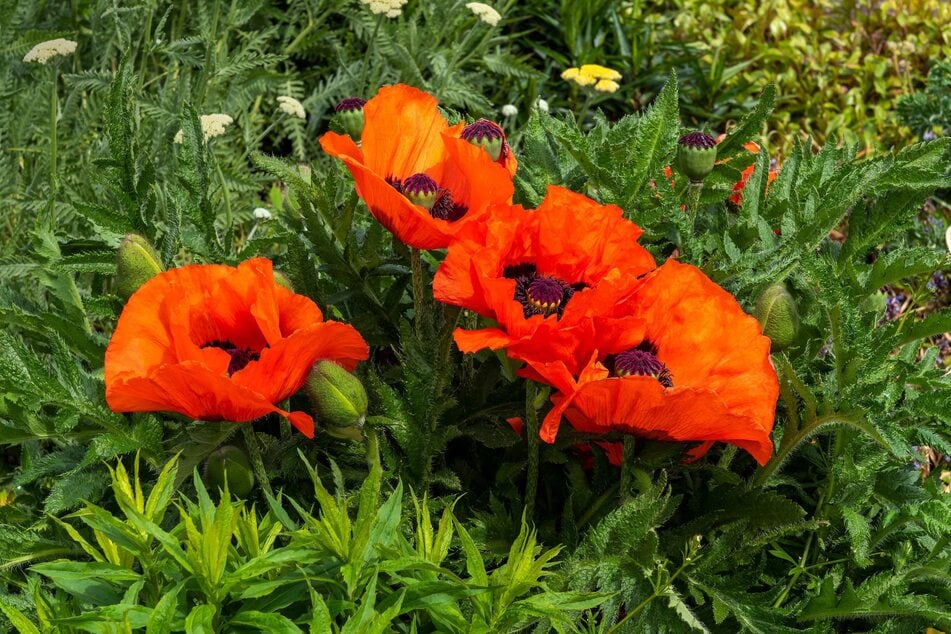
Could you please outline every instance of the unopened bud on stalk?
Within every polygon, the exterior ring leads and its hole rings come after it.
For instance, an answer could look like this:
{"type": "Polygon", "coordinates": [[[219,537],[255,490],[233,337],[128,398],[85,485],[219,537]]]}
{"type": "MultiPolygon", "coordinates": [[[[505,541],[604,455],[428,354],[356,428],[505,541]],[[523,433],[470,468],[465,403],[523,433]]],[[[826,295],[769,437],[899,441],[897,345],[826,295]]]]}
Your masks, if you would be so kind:
{"type": "Polygon", "coordinates": [[[794,299],[783,283],[776,283],[763,290],[757,299],[754,310],[754,314],[763,327],[763,334],[772,340],[772,350],[776,351],[784,349],[793,343],[797,334],[799,326],[799,319],[798,310],[794,299]]]}
{"type": "Polygon", "coordinates": [[[230,445],[224,445],[211,454],[206,461],[204,469],[204,477],[214,488],[224,489],[226,482],[229,492],[234,496],[242,498],[248,495],[254,486],[255,480],[252,468],[247,457],[243,451],[237,447],[230,445]]]}
{"type": "Polygon", "coordinates": [[[368,398],[364,387],[357,377],[332,361],[323,360],[317,363],[311,372],[303,389],[316,410],[318,423],[322,425],[330,435],[340,438],[358,440],[362,437],[360,430],[365,419],[368,405],[368,398]]]}
{"type": "Polygon", "coordinates": [[[359,142],[361,138],[364,125],[364,117],[363,108],[367,100],[357,97],[350,97],[339,102],[335,107],[335,119],[341,127],[354,141],[359,142]]]}
{"type": "Polygon", "coordinates": [[[700,182],[712,171],[716,161],[717,152],[716,147],[716,140],[711,136],[703,132],[695,131],[682,136],[678,141],[677,164],[680,171],[688,177],[691,181],[700,182]]]}
{"type": "Polygon", "coordinates": [[[164,271],[161,258],[155,249],[148,240],[137,234],[129,234],[122,241],[117,252],[116,271],[116,292],[122,299],[127,299],[146,282],[155,276],[164,271]]]}

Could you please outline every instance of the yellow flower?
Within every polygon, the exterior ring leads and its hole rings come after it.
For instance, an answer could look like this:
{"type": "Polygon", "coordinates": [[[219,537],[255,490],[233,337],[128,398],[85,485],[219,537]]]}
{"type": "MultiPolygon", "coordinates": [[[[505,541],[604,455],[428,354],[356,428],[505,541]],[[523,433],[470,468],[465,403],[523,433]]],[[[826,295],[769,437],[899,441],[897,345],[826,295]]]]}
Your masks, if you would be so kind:
{"type": "Polygon", "coordinates": [[[620,80],[622,76],[618,71],[602,66],[594,64],[581,65],[580,72],[599,80],[607,80],[616,81],[620,80]]]}
{"type": "Polygon", "coordinates": [[[615,92],[620,88],[619,84],[615,81],[608,79],[601,79],[596,83],[594,87],[596,91],[611,93],[615,92]]]}
{"type": "Polygon", "coordinates": [[[579,68],[571,67],[562,72],[561,78],[567,81],[575,80],[580,74],[579,68]]]}

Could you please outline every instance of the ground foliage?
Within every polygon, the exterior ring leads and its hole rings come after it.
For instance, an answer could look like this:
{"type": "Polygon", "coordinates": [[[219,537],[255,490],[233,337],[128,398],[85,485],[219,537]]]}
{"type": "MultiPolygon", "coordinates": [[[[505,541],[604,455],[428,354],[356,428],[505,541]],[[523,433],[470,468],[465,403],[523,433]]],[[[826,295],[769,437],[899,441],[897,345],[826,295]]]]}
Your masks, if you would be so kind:
{"type": "MultiPolygon", "coordinates": [[[[647,232],[643,241],[659,260],[672,255],[696,264],[750,309],[761,288],[784,279],[803,319],[795,344],[772,357],[782,385],[773,459],[763,468],[730,448],[719,447],[698,463],[683,463],[683,445],[628,439],[624,469],[611,468],[601,451],[577,448],[591,438],[562,431],[556,445],[542,447],[514,433],[504,421],[545,407],[545,391],[525,390],[507,359],[487,353],[462,358],[450,343],[451,329],[471,317],[411,294],[411,255],[369,217],[344,169],[320,156],[312,139],[322,124],[315,114],[354,87],[355,77],[307,99],[308,121],[277,117],[265,133],[262,93],[314,86],[312,75],[290,82],[306,51],[359,49],[327,37],[370,38],[375,22],[358,4],[341,13],[303,3],[277,18],[266,5],[231,5],[189,14],[142,5],[123,10],[104,5],[75,18],[126,52],[116,69],[62,69],[60,156],[52,159],[48,115],[24,104],[40,93],[48,106],[54,67],[4,66],[14,105],[0,129],[5,146],[33,149],[0,155],[12,207],[0,262],[0,440],[7,466],[0,476],[0,611],[16,631],[447,631],[732,632],[921,631],[927,626],[951,628],[951,500],[941,480],[942,461],[924,470],[916,446],[951,455],[951,390],[929,338],[951,330],[947,308],[885,320],[880,289],[947,266],[945,251],[906,238],[924,198],[948,187],[949,139],[939,139],[862,161],[855,146],[798,144],[768,185],[768,156],[743,150],[743,142],[758,137],[776,104],[770,88],[719,147],[720,164],[706,181],[697,213],[685,213],[686,178],[666,175],[684,119],[677,79],[672,76],[647,110],[615,120],[594,114],[593,125],[535,111],[521,130],[516,201],[534,206],[549,184],[560,184],[620,207],[647,232]],[[121,307],[113,282],[116,243],[131,230],[156,243],[166,264],[237,261],[263,254],[330,315],[354,324],[375,350],[360,372],[372,399],[363,442],[319,436],[309,442],[275,419],[243,425],[192,422],[165,415],[112,413],[103,400],[102,354],[121,307]],[[246,501],[218,490],[199,475],[206,457],[225,442],[249,453],[259,482],[246,501]],[[198,114],[232,112],[237,122],[223,137],[203,141],[198,114]],[[756,165],[739,206],[725,202],[746,166],[756,165]],[[147,79],[145,68],[161,55],[178,71],[147,79]],[[522,517],[532,471],[539,473],[535,508],[522,517]],[[273,220],[254,220],[252,208],[270,207],[273,220]],[[144,34],[128,26],[145,17],[144,34]]],[[[413,47],[414,39],[398,32],[371,53],[377,81],[412,80],[413,51],[387,53],[387,46],[413,47]]],[[[62,31],[27,32],[2,28],[5,50],[21,56],[30,43],[62,31]]],[[[483,95],[489,80],[467,60],[450,77],[466,76],[473,95],[483,95]]],[[[439,93],[448,106],[480,115],[480,101],[439,93]]],[[[38,20],[26,2],[0,18],[12,25],[38,20]]],[[[421,264],[431,277],[440,256],[429,253],[421,264]]],[[[440,81],[437,67],[417,84],[440,81]]],[[[115,56],[106,44],[88,55],[115,56]]]]}

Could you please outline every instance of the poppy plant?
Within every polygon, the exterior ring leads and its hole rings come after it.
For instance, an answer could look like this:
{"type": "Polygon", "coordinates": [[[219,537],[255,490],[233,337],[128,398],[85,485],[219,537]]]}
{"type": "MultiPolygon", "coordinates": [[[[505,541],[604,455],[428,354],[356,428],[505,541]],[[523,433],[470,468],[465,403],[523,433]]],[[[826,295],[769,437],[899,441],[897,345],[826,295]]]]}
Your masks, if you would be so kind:
{"type": "Polygon", "coordinates": [[[435,98],[417,89],[402,84],[383,88],[363,106],[364,125],[359,146],[347,135],[328,132],[319,140],[325,152],[342,160],[354,177],[357,191],[376,219],[405,244],[420,249],[445,248],[462,227],[470,223],[480,221],[490,203],[510,201],[514,191],[510,174],[504,166],[494,161],[482,146],[461,138],[466,125],[450,126],[439,112],[435,98]]]}
{"type": "MultiPolygon", "coordinates": [[[[755,169],[755,165],[748,165],[742,172],[741,179],[734,184],[732,188],[733,192],[729,198],[729,201],[738,206],[742,204],[742,193],[747,183],[751,177],[755,169]]],[[[750,141],[743,145],[744,149],[753,154],[758,154],[761,150],[760,146],[756,142],[750,141]]],[[[767,176],[767,182],[771,183],[778,177],[778,170],[770,169],[767,176]]],[[[721,142],[726,138],[726,134],[720,134],[717,139],[717,143],[721,142]]]]}
{"type": "Polygon", "coordinates": [[[302,411],[288,412],[275,405],[299,390],[316,360],[331,359],[349,370],[368,357],[368,345],[351,325],[325,320],[314,302],[275,283],[271,261],[258,257],[234,267],[219,265],[191,265],[161,273],[140,287],[125,306],[105,354],[106,399],[111,409],[118,412],[174,411],[199,420],[245,422],[277,412],[310,439],[315,434],[312,416],[302,411]]]}
{"type": "MultiPolygon", "coordinates": [[[[444,303],[465,307],[497,323],[493,327],[477,330],[456,329],[453,337],[462,352],[473,352],[483,348],[504,349],[515,359],[547,361],[575,358],[590,348],[591,330],[614,318],[617,304],[638,285],[638,277],[655,268],[653,257],[636,242],[643,230],[623,217],[620,207],[598,204],[587,197],[553,185],[536,211],[526,211],[521,206],[495,205],[485,222],[462,233],[451,246],[433,281],[434,297],[444,303]]],[[[640,336],[632,323],[625,336],[640,336]]]]}
{"type": "Polygon", "coordinates": [[[644,320],[637,342],[609,328],[595,333],[595,351],[579,373],[570,371],[570,364],[559,362],[534,364],[534,371],[561,392],[553,396],[554,407],[543,422],[539,436],[547,442],[554,442],[562,416],[578,431],[592,433],[619,431],[661,440],[703,442],[690,453],[695,458],[702,456],[717,440],[736,445],[749,452],[762,465],[769,459],[773,449],[770,437],[779,390],[778,381],[769,356],[770,340],[761,334],[760,323],[743,311],[734,298],[704,275],[698,268],[671,260],[647,276],[625,305],[626,310],[644,320]]]}

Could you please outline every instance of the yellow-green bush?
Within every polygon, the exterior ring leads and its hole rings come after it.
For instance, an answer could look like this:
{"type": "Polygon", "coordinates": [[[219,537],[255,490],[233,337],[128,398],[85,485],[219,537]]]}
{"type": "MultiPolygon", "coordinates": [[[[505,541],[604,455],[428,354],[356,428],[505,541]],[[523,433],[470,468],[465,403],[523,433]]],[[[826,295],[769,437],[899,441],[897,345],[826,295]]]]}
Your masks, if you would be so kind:
{"type": "Polygon", "coordinates": [[[832,135],[850,142],[859,141],[871,150],[910,140],[911,132],[899,124],[893,110],[897,98],[922,84],[931,65],[951,55],[951,3],[941,0],[892,0],[863,2],[835,0],[675,0],[665,3],[667,9],[680,12],[673,24],[675,39],[696,44],[704,66],[725,62],[726,67],[749,61],[749,65],[726,82],[724,89],[748,84],[752,94],[771,82],[779,87],[779,103],[770,122],[770,137],[780,151],[788,149],[796,137],[809,135],[820,144],[832,135]]]}

